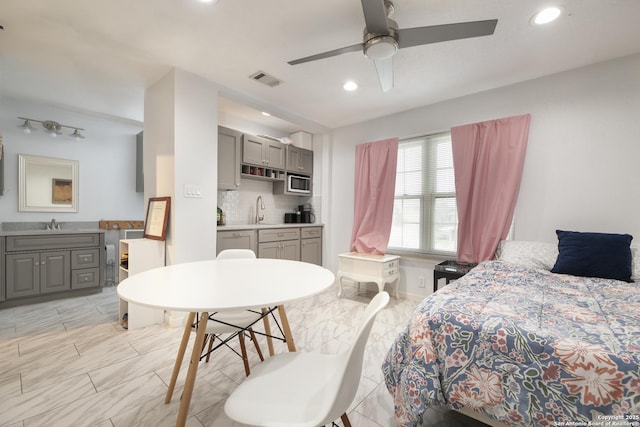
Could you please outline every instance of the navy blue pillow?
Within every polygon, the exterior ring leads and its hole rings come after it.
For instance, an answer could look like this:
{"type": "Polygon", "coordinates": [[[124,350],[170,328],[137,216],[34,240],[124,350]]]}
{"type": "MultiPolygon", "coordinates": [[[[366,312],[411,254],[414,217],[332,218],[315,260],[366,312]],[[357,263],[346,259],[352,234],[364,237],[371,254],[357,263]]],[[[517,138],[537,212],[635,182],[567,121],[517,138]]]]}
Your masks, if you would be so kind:
{"type": "Polygon", "coordinates": [[[551,272],[577,276],[605,278],[631,282],[632,266],[632,259],[630,245],[633,238],[630,234],[587,233],[557,230],[559,255],[551,272]]]}

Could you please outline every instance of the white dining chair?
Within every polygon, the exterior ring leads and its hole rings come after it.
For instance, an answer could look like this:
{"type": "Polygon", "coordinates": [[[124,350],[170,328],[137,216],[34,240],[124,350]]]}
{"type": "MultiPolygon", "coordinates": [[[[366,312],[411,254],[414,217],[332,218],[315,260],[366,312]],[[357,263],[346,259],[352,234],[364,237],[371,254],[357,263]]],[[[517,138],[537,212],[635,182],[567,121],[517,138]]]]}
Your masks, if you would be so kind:
{"type": "MultiPolygon", "coordinates": [[[[262,353],[252,326],[262,318],[262,314],[259,308],[256,310],[237,310],[225,312],[218,312],[210,315],[205,328],[205,338],[202,351],[208,346],[205,356],[207,363],[213,350],[213,346],[216,339],[221,343],[218,345],[226,345],[233,336],[225,339],[220,336],[224,334],[236,334],[239,340],[241,354],[240,355],[243,361],[245,373],[248,377],[251,373],[245,343],[245,330],[249,333],[261,361],[265,360],[262,353]]],[[[257,257],[252,250],[246,249],[228,249],[220,252],[217,257],[218,260],[227,259],[253,259],[257,257]]],[[[228,286],[233,286],[232,282],[228,286]]]]}
{"type": "Polygon", "coordinates": [[[376,316],[389,303],[389,295],[385,292],[380,292],[372,299],[365,312],[358,330],[348,351],[340,354],[322,354],[314,352],[294,352],[277,354],[262,363],[231,393],[225,404],[225,411],[228,417],[237,422],[256,426],[275,427],[293,426],[300,427],[315,427],[331,423],[341,417],[344,427],[351,427],[346,411],[354,399],[361,376],[365,346],[376,316]]]}

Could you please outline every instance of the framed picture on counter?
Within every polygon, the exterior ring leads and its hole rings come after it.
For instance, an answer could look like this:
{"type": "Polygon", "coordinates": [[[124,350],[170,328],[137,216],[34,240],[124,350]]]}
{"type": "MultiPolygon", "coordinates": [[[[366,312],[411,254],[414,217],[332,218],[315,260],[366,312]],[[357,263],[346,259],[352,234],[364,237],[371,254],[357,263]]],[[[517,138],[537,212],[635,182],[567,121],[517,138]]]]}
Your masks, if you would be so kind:
{"type": "Polygon", "coordinates": [[[171,201],[171,197],[157,197],[149,199],[145,222],[143,237],[145,238],[157,240],[165,240],[171,201]]]}

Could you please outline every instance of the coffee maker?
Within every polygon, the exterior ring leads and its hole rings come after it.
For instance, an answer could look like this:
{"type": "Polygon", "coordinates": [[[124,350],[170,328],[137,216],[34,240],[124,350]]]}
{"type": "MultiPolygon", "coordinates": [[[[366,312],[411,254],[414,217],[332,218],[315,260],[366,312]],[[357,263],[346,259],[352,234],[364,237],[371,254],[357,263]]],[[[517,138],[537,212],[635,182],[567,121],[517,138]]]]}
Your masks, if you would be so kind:
{"type": "Polygon", "coordinates": [[[311,204],[307,203],[298,206],[298,212],[300,212],[300,222],[303,223],[311,223],[315,222],[315,216],[312,211],[311,204]]]}
{"type": "Polygon", "coordinates": [[[311,204],[305,203],[306,204],[299,205],[295,208],[293,213],[285,213],[284,222],[287,223],[315,223],[315,216],[312,210],[311,204]]]}

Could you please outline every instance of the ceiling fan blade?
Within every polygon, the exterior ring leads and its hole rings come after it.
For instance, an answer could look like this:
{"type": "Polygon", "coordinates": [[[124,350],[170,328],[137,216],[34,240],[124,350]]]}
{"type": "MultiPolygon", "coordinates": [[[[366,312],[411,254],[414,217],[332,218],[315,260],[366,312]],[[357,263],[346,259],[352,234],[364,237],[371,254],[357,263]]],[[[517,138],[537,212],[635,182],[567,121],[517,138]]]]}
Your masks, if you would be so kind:
{"type": "Polygon", "coordinates": [[[387,11],[383,0],[361,0],[367,32],[377,34],[386,34],[389,30],[387,19],[387,11]]]}
{"type": "Polygon", "coordinates": [[[399,47],[403,48],[460,39],[491,35],[493,34],[498,21],[497,19],[489,20],[430,26],[402,29],[398,30],[398,39],[399,47]]]}
{"type": "Polygon", "coordinates": [[[363,43],[353,45],[333,50],[310,56],[290,61],[289,60],[287,64],[294,65],[317,60],[331,57],[347,53],[359,51],[363,51],[363,43]]]}
{"type": "Polygon", "coordinates": [[[393,56],[385,59],[374,60],[375,65],[381,87],[382,91],[386,92],[390,90],[394,87],[393,66],[393,56]]]}

